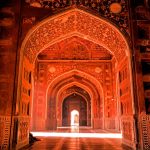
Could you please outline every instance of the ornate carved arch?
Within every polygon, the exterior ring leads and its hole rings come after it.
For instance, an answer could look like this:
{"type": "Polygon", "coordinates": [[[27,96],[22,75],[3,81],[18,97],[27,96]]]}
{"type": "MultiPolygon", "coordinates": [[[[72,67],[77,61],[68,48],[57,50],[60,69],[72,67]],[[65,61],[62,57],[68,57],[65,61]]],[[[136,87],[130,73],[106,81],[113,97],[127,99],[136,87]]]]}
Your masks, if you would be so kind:
{"type": "Polygon", "coordinates": [[[119,62],[124,56],[128,56],[130,54],[128,45],[125,39],[118,29],[107,21],[104,20],[98,17],[81,10],[74,8],[74,9],[66,11],[61,14],[51,17],[48,18],[44,20],[34,27],[27,35],[22,45],[21,50],[31,63],[33,63],[39,53],[40,52],[44,49],[53,44],[66,38],[66,37],[77,36],[91,40],[96,43],[103,46],[104,47],[110,51],[116,58],[119,62]]]}

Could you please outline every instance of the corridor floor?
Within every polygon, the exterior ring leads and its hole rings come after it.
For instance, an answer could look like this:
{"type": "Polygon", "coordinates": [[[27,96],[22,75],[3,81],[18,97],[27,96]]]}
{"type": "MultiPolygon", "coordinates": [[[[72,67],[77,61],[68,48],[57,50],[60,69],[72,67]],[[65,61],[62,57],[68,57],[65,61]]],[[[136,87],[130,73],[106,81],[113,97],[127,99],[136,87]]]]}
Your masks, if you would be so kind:
{"type": "Polygon", "coordinates": [[[33,135],[37,137],[37,138],[41,140],[36,142],[33,145],[27,148],[23,148],[26,150],[124,150],[121,146],[121,138],[119,134],[112,133],[112,135],[109,135],[108,132],[107,132],[100,130],[94,130],[87,128],[73,129],[65,128],[61,128],[63,129],[58,129],[57,133],[55,132],[32,132],[33,135]]]}

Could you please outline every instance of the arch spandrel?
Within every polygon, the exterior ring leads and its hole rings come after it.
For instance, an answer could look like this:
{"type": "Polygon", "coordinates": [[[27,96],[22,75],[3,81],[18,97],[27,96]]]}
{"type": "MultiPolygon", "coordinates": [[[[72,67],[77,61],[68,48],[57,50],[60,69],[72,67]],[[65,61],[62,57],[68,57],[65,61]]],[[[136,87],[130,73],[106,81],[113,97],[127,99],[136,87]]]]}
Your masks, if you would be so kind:
{"type": "Polygon", "coordinates": [[[39,52],[43,50],[49,46],[69,36],[75,35],[78,36],[82,36],[82,38],[87,38],[85,39],[91,40],[109,50],[116,58],[119,62],[125,55],[127,55],[129,49],[127,45],[126,41],[123,36],[116,27],[100,18],[90,14],[78,9],[71,9],[73,10],[68,10],[68,11],[53,17],[48,18],[44,20],[38,25],[33,28],[29,35],[27,35],[22,46],[22,50],[24,50],[24,52],[25,56],[29,59],[32,64],[39,53],[39,52]]]}

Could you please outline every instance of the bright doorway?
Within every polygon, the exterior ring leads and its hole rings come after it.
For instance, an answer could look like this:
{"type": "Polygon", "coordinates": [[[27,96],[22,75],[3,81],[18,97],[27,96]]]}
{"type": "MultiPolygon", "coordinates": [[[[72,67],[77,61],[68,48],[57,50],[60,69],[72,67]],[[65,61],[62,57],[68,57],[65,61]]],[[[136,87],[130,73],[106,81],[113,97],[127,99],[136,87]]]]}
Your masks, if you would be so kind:
{"type": "Polygon", "coordinates": [[[72,110],[71,113],[71,126],[79,126],[79,112],[76,110],[72,110]]]}

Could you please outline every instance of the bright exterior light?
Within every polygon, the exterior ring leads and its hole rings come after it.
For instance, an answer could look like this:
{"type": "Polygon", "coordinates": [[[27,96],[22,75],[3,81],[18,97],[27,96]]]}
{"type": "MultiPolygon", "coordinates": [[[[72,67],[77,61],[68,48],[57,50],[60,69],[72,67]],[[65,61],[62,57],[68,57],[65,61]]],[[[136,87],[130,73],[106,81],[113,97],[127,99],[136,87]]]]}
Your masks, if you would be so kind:
{"type": "Polygon", "coordinates": [[[30,132],[34,135],[32,136],[45,137],[79,137],[83,138],[81,137],[92,138],[122,138],[122,134],[120,133],[64,133],[60,132],[62,133],[54,132],[30,132]]]}
{"type": "Polygon", "coordinates": [[[72,112],[71,110],[71,126],[79,126],[79,112],[77,110],[73,110],[72,112]]]}

